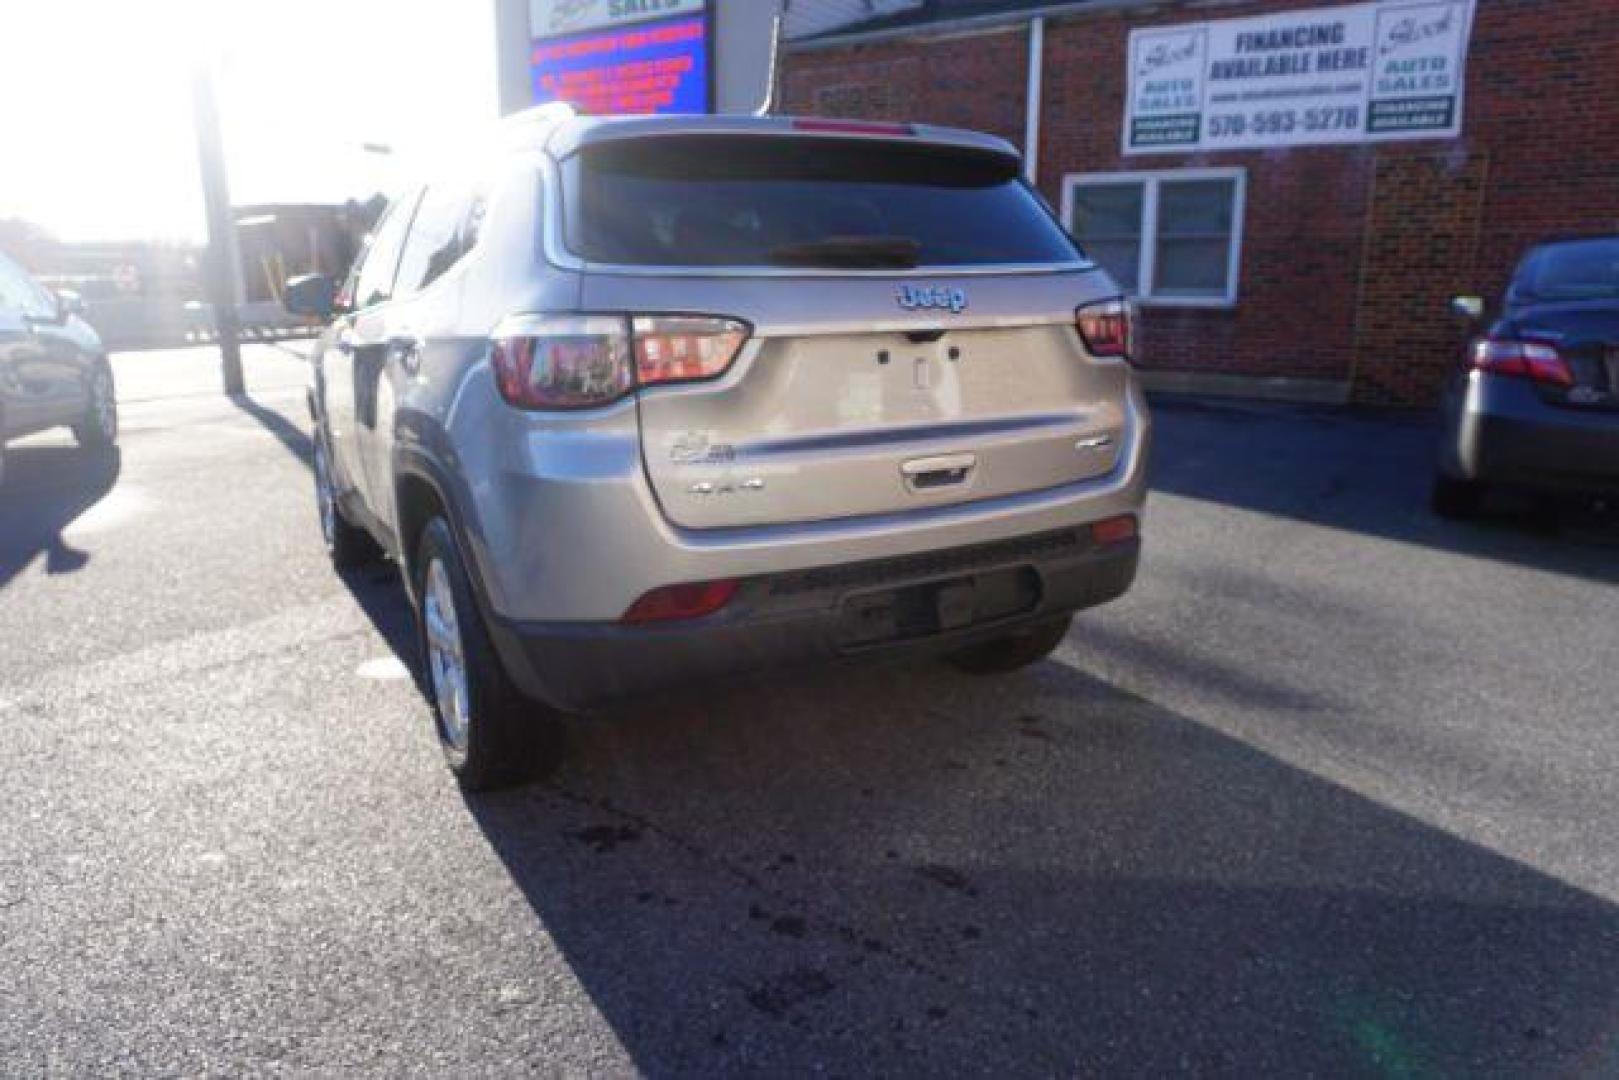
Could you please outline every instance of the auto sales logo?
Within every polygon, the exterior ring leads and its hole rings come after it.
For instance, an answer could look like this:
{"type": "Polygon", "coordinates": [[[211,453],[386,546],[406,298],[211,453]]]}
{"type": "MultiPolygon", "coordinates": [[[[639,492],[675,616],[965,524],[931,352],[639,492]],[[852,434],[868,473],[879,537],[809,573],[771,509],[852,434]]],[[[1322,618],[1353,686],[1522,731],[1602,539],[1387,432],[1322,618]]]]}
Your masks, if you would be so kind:
{"type": "Polygon", "coordinates": [[[538,38],[603,29],[651,20],[703,13],[707,0],[530,0],[530,24],[532,34],[538,38]]]}
{"type": "Polygon", "coordinates": [[[1144,40],[1139,52],[1138,77],[1145,78],[1155,76],[1166,68],[1195,63],[1200,59],[1199,36],[1196,32],[1185,34],[1144,40]]]}
{"type": "Polygon", "coordinates": [[[1448,39],[1459,23],[1459,17],[1455,7],[1447,5],[1441,8],[1432,7],[1421,9],[1421,13],[1396,20],[1387,28],[1379,45],[1378,55],[1382,57],[1415,46],[1433,42],[1437,39],[1448,39]]]}
{"type": "Polygon", "coordinates": [[[968,308],[968,297],[965,289],[940,286],[923,286],[903,285],[898,288],[896,296],[898,304],[905,311],[930,310],[947,310],[954,314],[960,314],[968,308]]]}

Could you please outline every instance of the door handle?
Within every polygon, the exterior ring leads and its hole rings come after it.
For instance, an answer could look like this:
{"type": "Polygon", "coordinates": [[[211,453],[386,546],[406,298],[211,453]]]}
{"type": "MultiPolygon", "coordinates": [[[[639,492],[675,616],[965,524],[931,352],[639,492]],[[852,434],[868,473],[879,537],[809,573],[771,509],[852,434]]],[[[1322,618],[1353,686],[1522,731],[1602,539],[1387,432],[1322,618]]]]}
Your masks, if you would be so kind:
{"type": "Polygon", "coordinates": [[[976,454],[962,453],[914,459],[904,462],[900,468],[907,488],[914,492],[957,486],[968,480],[977,463],[976,454]]]}
{"type": "Polygon", "coordinates": [[[421,354],[424,343],[420,336],[407,332],[388,337],[386,344],[389,361],[396,361],[410,374],[414,375],[420,366],[421,354]]]}

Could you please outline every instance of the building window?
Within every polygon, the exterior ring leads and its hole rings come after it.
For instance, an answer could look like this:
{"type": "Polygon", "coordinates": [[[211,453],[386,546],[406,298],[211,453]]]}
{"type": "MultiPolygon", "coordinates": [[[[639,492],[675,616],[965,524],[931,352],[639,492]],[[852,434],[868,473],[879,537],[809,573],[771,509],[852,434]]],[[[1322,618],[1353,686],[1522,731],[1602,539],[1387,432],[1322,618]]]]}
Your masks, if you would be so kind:
{"type": "Polygon", "coordinates": [[[1127,293],[1149,304],[1196,306],[1230,306],[1237,300],[1246,176],[1245,169],[1231,168],[1069,175],[1064,182],[1063,219],[1088,255],[1106,269],[1127,293]]]}

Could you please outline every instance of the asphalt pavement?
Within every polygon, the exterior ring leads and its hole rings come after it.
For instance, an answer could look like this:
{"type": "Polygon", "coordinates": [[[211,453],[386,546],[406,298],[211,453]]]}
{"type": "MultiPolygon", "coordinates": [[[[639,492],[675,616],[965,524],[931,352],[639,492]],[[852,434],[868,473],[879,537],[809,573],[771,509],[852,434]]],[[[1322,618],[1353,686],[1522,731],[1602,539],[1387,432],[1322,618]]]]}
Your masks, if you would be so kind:
{"type": "Polygon", "coordinates": [[[443,766],[417,689],[404,595],[386,566],[341,579],[323,562],[310,495],[309,441],[296,346],[249,349],[249,398],[223,398],[207,350],[118,356],[126,430],[117,459],[90,460],[57,435],[13,446],[0,519],[0,1074],[493,1076],[521,1073],[1520,1076],[1619,1075],[1619,529],[1592,517],[1555,531],[1512,511],[1477,525],[1440,523],[1424,506],[1434,431],[1424,418],[1163,401],[1142,577],[1129,597],[1082,617],[1057,658],[1019,676],[979,682],[936,666],[840,669],[695,690],[568,724],[569,758],[555,774],[508,794],[464,799],[443,766]]]}

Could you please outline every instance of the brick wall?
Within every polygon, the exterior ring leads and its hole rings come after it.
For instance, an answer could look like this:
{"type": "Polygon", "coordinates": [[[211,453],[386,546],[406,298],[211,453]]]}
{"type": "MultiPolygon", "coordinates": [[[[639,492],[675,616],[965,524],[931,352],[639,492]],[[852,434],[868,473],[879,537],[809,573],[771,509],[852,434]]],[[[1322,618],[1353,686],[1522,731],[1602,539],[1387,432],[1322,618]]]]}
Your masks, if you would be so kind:
{"type": "Polygon", "coordinates": [[[908,43],[825,52],[790,53],[784,65],[783,96],[786,111],[798,114],[905,120],[972,128],[1022,143],[1025,127],[1027,35],[1023,28],[1009,28],[989,33],[936,39],[923,44],[908,43]]]}
{"type": "MultiPolygon", "coordinates": [[[[1478,0],[1469,65],[1463,139],[1349,147],[1125,157],[1121,152],[1127,38],[1133,25],[1161,25],[1334,5],[1298,0],[1161,7],[1053,19],[1047,33],[1039,186],[1058,205],[1065,173],[1239,165],[1248,171],[1247,209],[1238,305],[1222,312],[1155,307],[1145,312],[1142,363],[1160,369],[1350,380],[1359,400],[1419,404],[1431,401],[1460,342],[1444,311],[1446,297],[1465,291],[1498,295],[1517,257],[1532,240],[1550,233],[1619,229],[1619,29],[1619,0],[1478,0]]],[[[974,35],[926,37],[788,54],[784,79],[784,107],[796,113],[934,122],[974,128],[1023,141],[1027,32],[1018,27],[974,35]]]]}

